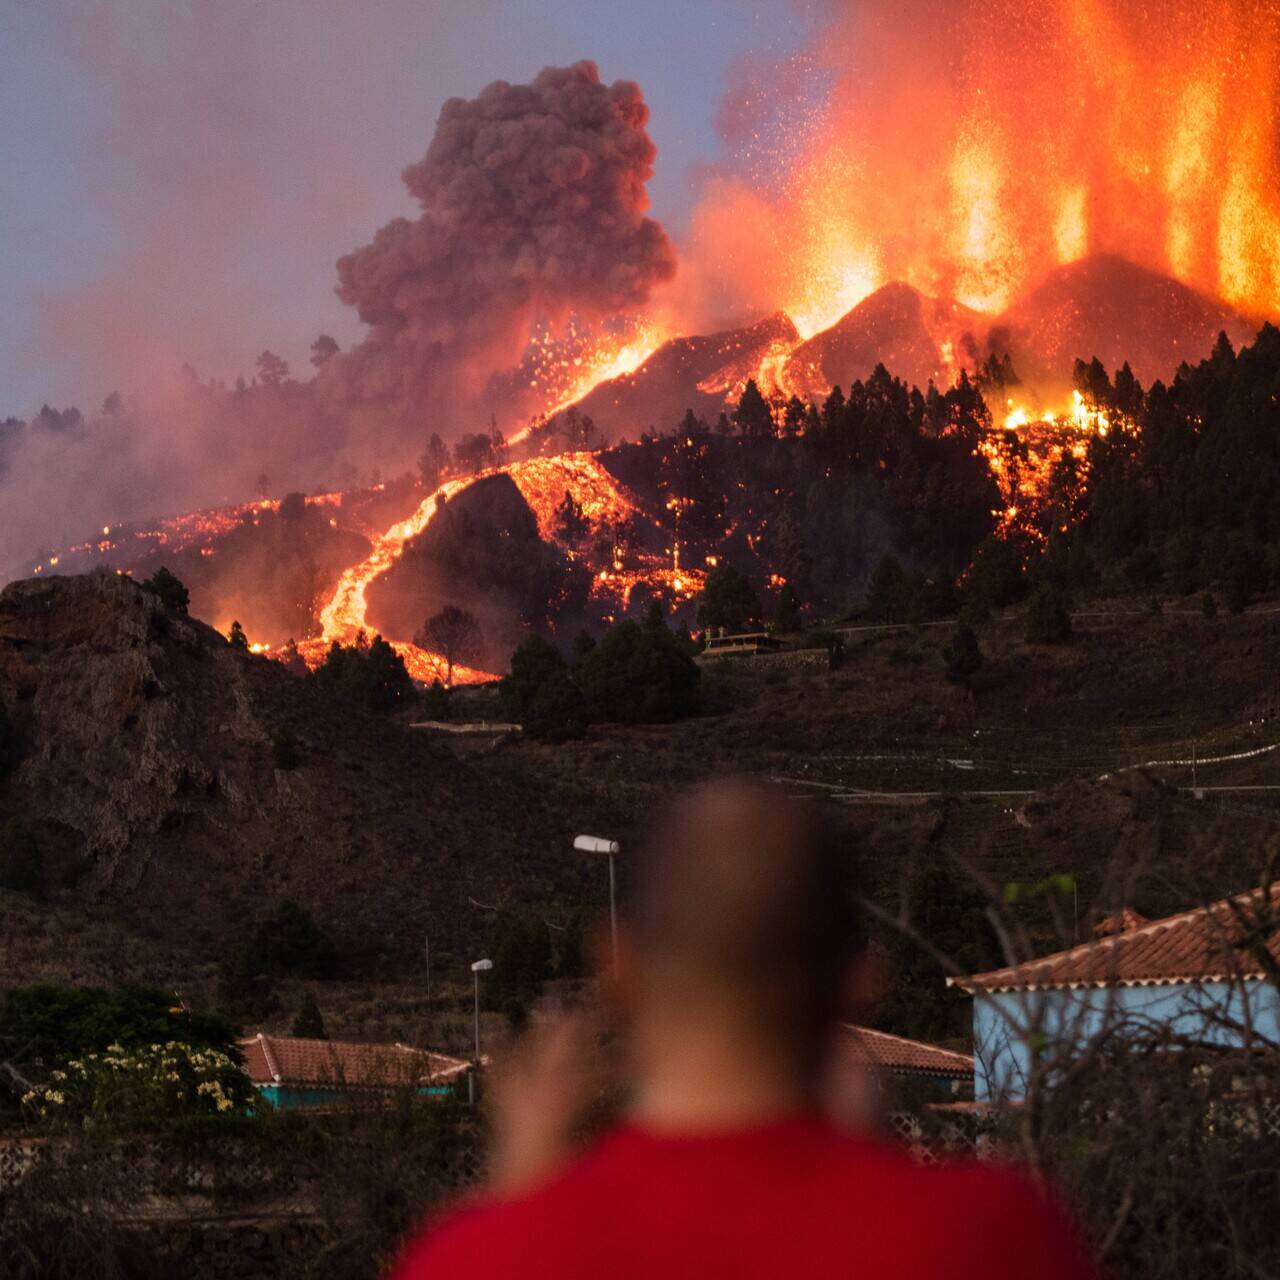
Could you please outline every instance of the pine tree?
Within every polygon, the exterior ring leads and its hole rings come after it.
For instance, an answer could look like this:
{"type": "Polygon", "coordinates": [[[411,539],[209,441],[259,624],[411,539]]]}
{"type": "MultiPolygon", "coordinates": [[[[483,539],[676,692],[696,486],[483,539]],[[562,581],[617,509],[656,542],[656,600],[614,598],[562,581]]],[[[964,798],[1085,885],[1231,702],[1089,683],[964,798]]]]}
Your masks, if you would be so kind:
{"type": "Polygon", "coordinates": [[[320,1009],[313,995],[309,991],[304,997],[300,1008],[291,1028],[291,1035],[298,1038],[309,1039],[328,1039],[320,1009]]]}
{"type": "Polygon", "coordinates": [[[968,625],[959,625],[952,636],[951,641],[943,650],[947,678],[954,683],[964,683],[982,667],[983,657],[975,632],[968,625]]]}

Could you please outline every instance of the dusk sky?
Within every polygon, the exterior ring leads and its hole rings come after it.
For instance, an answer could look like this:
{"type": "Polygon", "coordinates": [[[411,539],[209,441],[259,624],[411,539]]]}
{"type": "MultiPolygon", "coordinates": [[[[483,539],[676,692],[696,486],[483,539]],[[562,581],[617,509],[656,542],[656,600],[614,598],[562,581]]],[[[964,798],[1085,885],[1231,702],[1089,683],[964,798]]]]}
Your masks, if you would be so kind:
{"type": "Polygon", "coordinates": [[[701,168],[724,159],[715,123],[717,105],[745,53],[784,54],[802,44],[810,28],[793,5],[719,0],[419,0],[309,0],[52,0],[39,4],[8,4],[0,29],[0,130],[11,179],[0,188],[0,232],[10,281],[0,321],[0,413],[27,414],[44,400],[90,407],[137,371],[110,365],[142,361],[120,353],[145,352],[157,361],[187,358],[202,374],[234,379],[266,345],[301,365],[311,338],[326,329],[346,344],[360,329],[333,294],[334,262],[392,216],[415,212],[398,174],[422,156],[445,98],[474,95],[492,79],[527,81],[544,65],[594,58],[604,79],[638,80],[652,109],[651,133],[660,149],[652,210],[678,239],[701,168]],[[105,328],[129,329],[103,343],[105,328]]]}

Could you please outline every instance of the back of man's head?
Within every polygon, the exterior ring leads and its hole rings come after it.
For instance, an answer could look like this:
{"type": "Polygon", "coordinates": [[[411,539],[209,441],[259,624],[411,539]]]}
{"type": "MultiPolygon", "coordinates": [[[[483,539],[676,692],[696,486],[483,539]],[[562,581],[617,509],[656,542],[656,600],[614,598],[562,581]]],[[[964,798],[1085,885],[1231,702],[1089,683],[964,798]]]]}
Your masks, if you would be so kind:
{"type": "Polygon", "coordinates": [[[804,1070],[816,1065],[845,990],[850,967],[865,945],[855,902],[854,867],[850,851],[819,807],[789,799],[776,788],[741,780],[724,780],[701,786],[675,802],[656,824],[640,861],[632,931],[642,998],[687,1019],[731,1017],[759,1037],[787,1046],[804,1070]]]}

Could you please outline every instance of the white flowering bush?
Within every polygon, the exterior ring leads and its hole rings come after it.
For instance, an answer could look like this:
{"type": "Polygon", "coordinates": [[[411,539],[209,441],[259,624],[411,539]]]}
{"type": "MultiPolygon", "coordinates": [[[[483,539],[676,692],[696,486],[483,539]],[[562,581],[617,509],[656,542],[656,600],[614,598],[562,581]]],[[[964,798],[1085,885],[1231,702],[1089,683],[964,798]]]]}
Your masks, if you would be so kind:
{"type": "Polygon", "coordinates": [[[46,1081],[26,1093],[21,1100],[34,1120],[51,1123],[156,1120],[181,1116],[231,1114],[244,1109],[252,1097],[252,1087],[242,1068],[227,1054],[211,1048],[195,1047],[176,1040],[128,1049],[116,1045],[69,1060],[50,1072],[46,1081]]]}

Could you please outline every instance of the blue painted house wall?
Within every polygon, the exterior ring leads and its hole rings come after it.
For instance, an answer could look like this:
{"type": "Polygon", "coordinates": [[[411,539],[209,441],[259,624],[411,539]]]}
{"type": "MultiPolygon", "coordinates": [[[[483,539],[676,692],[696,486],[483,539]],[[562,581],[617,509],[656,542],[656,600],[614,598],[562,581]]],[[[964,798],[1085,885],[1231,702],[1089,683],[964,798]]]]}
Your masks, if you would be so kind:
{"type": "Polygon", "coordinates": [[[1054,1055],[1070,1045],[1083,1046],[1104,1027],[1120,1020],[1137,1031],[1157,1026],[1171,1029],[1176,1034],[1230,1045],[1241,1037],[1231,1024],[1252,1026],[1254,1035],[1280,1043],[1280,992],[1262,980],[1249,980],[1242,983],[1206,982],[1170,985],[1095,987],[974,994],[975,1100],[1021,1099],[1036,1044],[1047,1044],[1054,1055]]]}
{"type": "MultiPolygon", "coordinates": [[[[321,1107],[333,1107],[350,1098],[352,1091],[335,1087],[304,1087],[279,1084],[257,1085],[257,1093],[276,1110],[294,1110],[321,1107]]],[[[417,1089],[417,1096],[444,1099],[450,1097],[453,1091],[450,1085],[424,1086],[417,1089]]]]}

